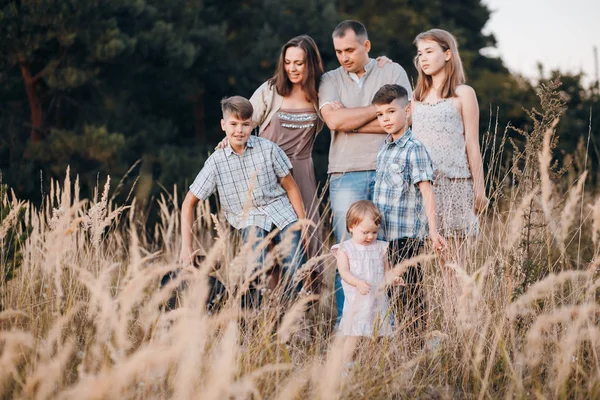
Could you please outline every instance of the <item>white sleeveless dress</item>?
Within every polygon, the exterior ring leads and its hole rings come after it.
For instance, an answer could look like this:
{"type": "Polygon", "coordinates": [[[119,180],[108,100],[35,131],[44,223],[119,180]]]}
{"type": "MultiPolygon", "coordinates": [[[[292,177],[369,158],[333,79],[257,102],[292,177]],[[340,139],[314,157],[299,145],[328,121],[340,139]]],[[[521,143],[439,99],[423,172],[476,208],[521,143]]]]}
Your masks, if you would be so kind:
{"type": "Polygon", "coordinates": [[[332,247],[332,251],[335,256],[340,249],[348,256],[351,273],[359,279],[369,282],[372,290],[366,295],[361,295],[356,288],[342,281],[342,285],[345,297],[343,312],[340,324],[340,333],[344,336],[387,336],[392,334],[390,310],[384,284],[384,257],[387,257],[387,251],[388,243],[384,241],[377,241],[367,247],[348,240],[332,247]]]}
{"type": "Polygon", "coordinates": [[[446,98],[434,103],[412,102],[412,127],[413,135],[425,145],[431,157],[434,170],[434,192],[436,203],[438,229],[443,236],[450,237],[460,237],[476,235],[479,229],[477,216],[474,211],[474,194],[473,183],[467,157],[464,127],[461,114],[453,104],[454,98],[446,98]]]}

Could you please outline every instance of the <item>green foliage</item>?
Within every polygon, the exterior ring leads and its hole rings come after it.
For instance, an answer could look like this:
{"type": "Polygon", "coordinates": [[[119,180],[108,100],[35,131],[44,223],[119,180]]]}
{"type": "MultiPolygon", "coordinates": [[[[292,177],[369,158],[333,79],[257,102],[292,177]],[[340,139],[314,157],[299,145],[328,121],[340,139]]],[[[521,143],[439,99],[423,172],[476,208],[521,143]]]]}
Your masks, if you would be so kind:
{"type": "Polygon", "coordinates": [[[42,144],[30,143],[29,152],[35,159],[50,166],[50,171],[54,176],[63,173],[63,165],[69,165],[80,174],[90,173],[94,175],[98,171],[109,172],[119,166],[118,157],[114,156],[120,154],[125,144],[125,139],[122,133],[109,133],[105,127],[91,126],[86,125],[81,132],[68,130],[52,129],[50,135],[42,144]]]}

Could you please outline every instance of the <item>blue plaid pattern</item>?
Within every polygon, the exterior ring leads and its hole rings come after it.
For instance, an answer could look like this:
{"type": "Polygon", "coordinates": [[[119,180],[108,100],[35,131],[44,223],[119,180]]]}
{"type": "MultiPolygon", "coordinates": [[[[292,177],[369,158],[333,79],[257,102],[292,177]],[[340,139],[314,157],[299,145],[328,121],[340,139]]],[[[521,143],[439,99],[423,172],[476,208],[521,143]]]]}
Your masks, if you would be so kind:
{"type": "Polygon", "coordinates": [[[244,152],[240,155],[234,152],[229,144],[223,149],[218,149],[208,158],[203,167],[189,188],[192,193],[200,200],[205,200],[217,190],[221,207],[228,222],[236,229],[241,229],[252,226],[256,226],[270,232],[273,225],[281,230],[298,219],[285,190],[279,183],[279,179],[289,175],[292,165],[285,153],[274,142],[258,137],[250,136],[244,152]]]}
{"type": "Polygon", "coordinates": [[[378,151],[377,162],[376,179],[374,191],[374,202],[382,214],[382,222],[377,239],[389,241],[401,238],[423,238],[427,236],[427,222],[421,193],[418,189],[417,183],[424,181],[433,182],[433,169],[431,159],[424,145],[412,136],[412,132],[409,128],[397,141],[393,142],[390,134],[378,151]]]}

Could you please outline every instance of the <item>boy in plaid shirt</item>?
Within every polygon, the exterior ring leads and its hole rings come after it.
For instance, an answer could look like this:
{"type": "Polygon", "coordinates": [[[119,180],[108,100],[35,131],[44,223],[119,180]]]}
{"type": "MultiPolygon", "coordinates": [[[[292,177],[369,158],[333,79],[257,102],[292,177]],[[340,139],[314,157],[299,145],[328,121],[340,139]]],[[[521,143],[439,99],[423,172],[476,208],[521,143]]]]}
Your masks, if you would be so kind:
{"type": "MultiPolygon", "coordinates": [[[[390,265],[395,265],[406,259],[416,256],[422,248],[428,224],[429,236],[436,250],[442,250],[447,244],[439,234],[436,225],[436,209],[432,185],[433,179],[432,161],[424,145],[413,136],[408,124],[410,116],[410,104],[406,89],[396,84],[390,84],[382,86],[374,96],[372,103],[375,107],[378,121],[388,135],[378,152],[376,178],[373,200],[382,214],[382,222],[377,239],[389,241],[390,265]]],[[[422,270],[418,265],[409,267],[403,278],[406,285],[397,288],[404,310],[403,314],[405,323],[410,327],[423,329],[425,324],[425,308],[424,297],[420,287],[422,280],[422,270]]]]}
{"type": "MultiPolygon", "coordinates": [[[[290,172],[292,165],[285,153],[274,142],[255,136],[251,136],[253,108],[248,100],[240,96],[234,96],[222,100],[221,104],[223,116],[221,126],[228,139],[227,145],[222,149],[217,149],[207,160],[189,189],[182,206],[181,219],[182,246],[180,260],[185,263],[193,263],[192,228],[194,217],[194,211],[199,201],[205,200],[216,191],[223,211],[228,222],[239,231],[243,240],[256,239],[253,248],[275,227],[281,230],[272,238],[276,244],[282,242],[285,237],[291,236],[290,244],[280,256],[282,267],[281,277],[286,283],[285,293],[290,296],[299,289],[299,285],[292,289],[292,277],[304,260],[304,249],[302,245],[300,230],[291,227],[300,218],[306,218],[300,191],[290,172]]],[[[242,297],[243,305],[260,304],[260,291],[251,286],[250,295],[242,297]]],[[[264,246],[265,250],[260,255],[257,263],[260,268],[268,246],[264,246]]]]}

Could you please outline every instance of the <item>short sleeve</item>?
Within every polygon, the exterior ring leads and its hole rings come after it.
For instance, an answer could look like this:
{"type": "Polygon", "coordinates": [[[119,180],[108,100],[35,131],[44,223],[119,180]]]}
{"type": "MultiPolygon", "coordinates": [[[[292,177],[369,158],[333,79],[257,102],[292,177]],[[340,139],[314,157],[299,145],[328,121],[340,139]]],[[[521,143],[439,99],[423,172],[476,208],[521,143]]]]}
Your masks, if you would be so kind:
{"type": "Polygon", "coordinates": [[[432,161],[426,148],[421,143],[420,145],[414,146],[409,153],[410,173],[411,183],[415,185],[421,182],[426,181],[433,182],[433,172],[432,161]]]}
{"type": "Polygon", "coordinates": [[[412,99],[412,90],[410,82],[407,74],[404,68],[398,64],[395,64],[397,72],[396,79],[395,83],[403,87],[407,90],[408,95],[408,99],[412,99]]]}
{"type": "Polygon", "coordinates": [[[213,155],[208,158],[203,167],[196,177],[193,183],[190,185],[189,190],[200,200],[204,200],[214,193],[216,189],[216,175],[217,173],[213,155]]]}
{"type": "Polygon", "coordinates": [[[325,105],[336,101],[340,101],[339,95],[332,76],[331,73],[327,73],[322,76],[321,81],[319,87],[319,111],[325,105]]]}
{"type": "Polygon", "coordinates": [[[337,257],[338,252],[340,249],[340,244],[337,244],[331,247],[331,252],[333,255],[333,256],[337,257]]]}
{"type": "Polygon", "coordinates": [[[340,243],[332,246],[331,249],[332,254],[336,257],[337,257],[340,251],[346,253],[344,254],[348,255],[348,246],[346,246],[347,241],[340,243]]]}
{"type": "Polygon", "coordinates": [[[273,166],[276,174],[278,178],[282,178],[290,174],[290,170],[292,169],[292,165],[289,159],[282,149],[277,145],[273,143],[272,146],[272,156],[273,166]]]}

